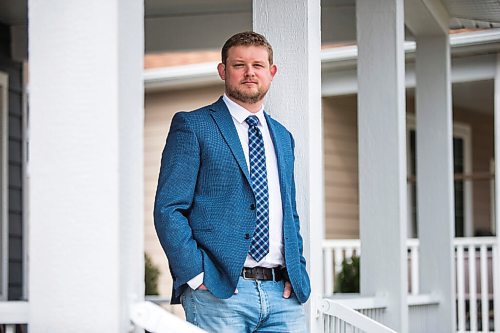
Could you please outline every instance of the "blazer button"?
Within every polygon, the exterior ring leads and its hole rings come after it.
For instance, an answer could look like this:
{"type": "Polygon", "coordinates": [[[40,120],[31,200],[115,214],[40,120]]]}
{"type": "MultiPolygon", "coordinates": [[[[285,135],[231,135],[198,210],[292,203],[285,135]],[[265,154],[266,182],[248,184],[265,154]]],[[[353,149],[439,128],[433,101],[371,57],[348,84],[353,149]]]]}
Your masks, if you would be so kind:
{"type": "Polygon", "coordinates": [[[251,210],[255,210],[256,209],[256,205],[252,203],[250,206],[250,208],[251,210]]]}
{"type": "Polygon", "coordinates": [[[247,233],[246,232],[245,237],[246,240],[250,239],[250,237],[249,233],[247,233]]]}

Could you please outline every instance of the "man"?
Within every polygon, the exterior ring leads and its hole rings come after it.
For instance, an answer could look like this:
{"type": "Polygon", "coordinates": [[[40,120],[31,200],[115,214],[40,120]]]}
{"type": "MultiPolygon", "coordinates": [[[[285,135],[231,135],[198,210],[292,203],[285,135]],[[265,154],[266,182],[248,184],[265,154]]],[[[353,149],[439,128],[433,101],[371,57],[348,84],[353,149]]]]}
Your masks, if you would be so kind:
{"type": "Polygon", "coordinates": [[[163,154],[154,211],[155,225],[159,239],[168,258],[173,281],[172,303],[182,302],[188,321],[210,332],[306,332],[303,305],[310,295],[310,283],[302,250],[299,219],[296,209],[294,175],[294,143],[291,134],[279,123],[263,111],[264,98],[277,71],[271,46],[262,35],[252,32],[242,32],[228,39],[222,49],[222,61],[218,66],[218,73],[225,82],[225,95],[213,104],[191,112],[179,112],[174,116],[163,154]]]}

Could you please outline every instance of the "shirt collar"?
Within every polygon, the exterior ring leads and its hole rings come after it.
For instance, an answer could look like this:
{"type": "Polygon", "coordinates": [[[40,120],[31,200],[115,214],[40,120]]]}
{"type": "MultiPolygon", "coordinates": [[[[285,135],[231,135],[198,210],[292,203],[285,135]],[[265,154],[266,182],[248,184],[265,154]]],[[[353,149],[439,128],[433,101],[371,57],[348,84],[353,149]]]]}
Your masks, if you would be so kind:
{"type": "Polygon", "coordinates": [[[241,124],[245,121],[248,116],[254,115],[259,118],[259,125],[265,124],[266,122],[264,115],[264,106],[262,105],[261,109],[257,113],[253,113],[249,111],[240,105],[233,101],[224,93],[223,99],[232,117],[241,124]]]}

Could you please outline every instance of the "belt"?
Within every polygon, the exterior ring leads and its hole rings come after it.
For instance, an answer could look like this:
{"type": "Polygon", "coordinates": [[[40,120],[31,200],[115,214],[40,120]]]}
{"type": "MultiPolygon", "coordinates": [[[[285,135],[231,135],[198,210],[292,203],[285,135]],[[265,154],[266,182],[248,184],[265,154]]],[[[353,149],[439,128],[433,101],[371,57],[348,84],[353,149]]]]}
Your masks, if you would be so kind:
{"type": "Polygon", "coordinates": [[[242,271],[241,275],[244,279],[259,280],[267,281],[271,280],[276,281],[280,281],[282,280],[289,281],[287,271],[285,267],[268,268],[260,267],[256,267],[250,268],[244,267],[242,271]]]}

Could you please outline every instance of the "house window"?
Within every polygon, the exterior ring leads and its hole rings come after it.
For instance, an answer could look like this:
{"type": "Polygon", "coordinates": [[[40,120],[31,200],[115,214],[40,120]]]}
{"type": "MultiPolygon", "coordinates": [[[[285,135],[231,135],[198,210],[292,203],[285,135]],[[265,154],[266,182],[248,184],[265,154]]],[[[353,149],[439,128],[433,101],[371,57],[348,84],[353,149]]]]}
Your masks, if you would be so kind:
{"type": "MultiPolygon", "coordinates": [[[[463,176],[471,173],[471,149],[470,128],[462,124],[454,124],[453,131],[453,159],[454,175],[460,177],[455,177],[454,185],[455,229],[455,237],[469,237],[473,236],[472,220],[472,185],[470,181],[465,181],[463,176]]],[[[413,238],[418,238],[416,186],[416,142],[415,121],[414,117],[408,117],[407,122],[407,134],[408,188],[408,237],[413,238]]]]}
{"type": "Polygon", "coordinates": [[[8,280],[8,76],[5,74],[0,72],[0,300],[7,300],[8,280]]]}

